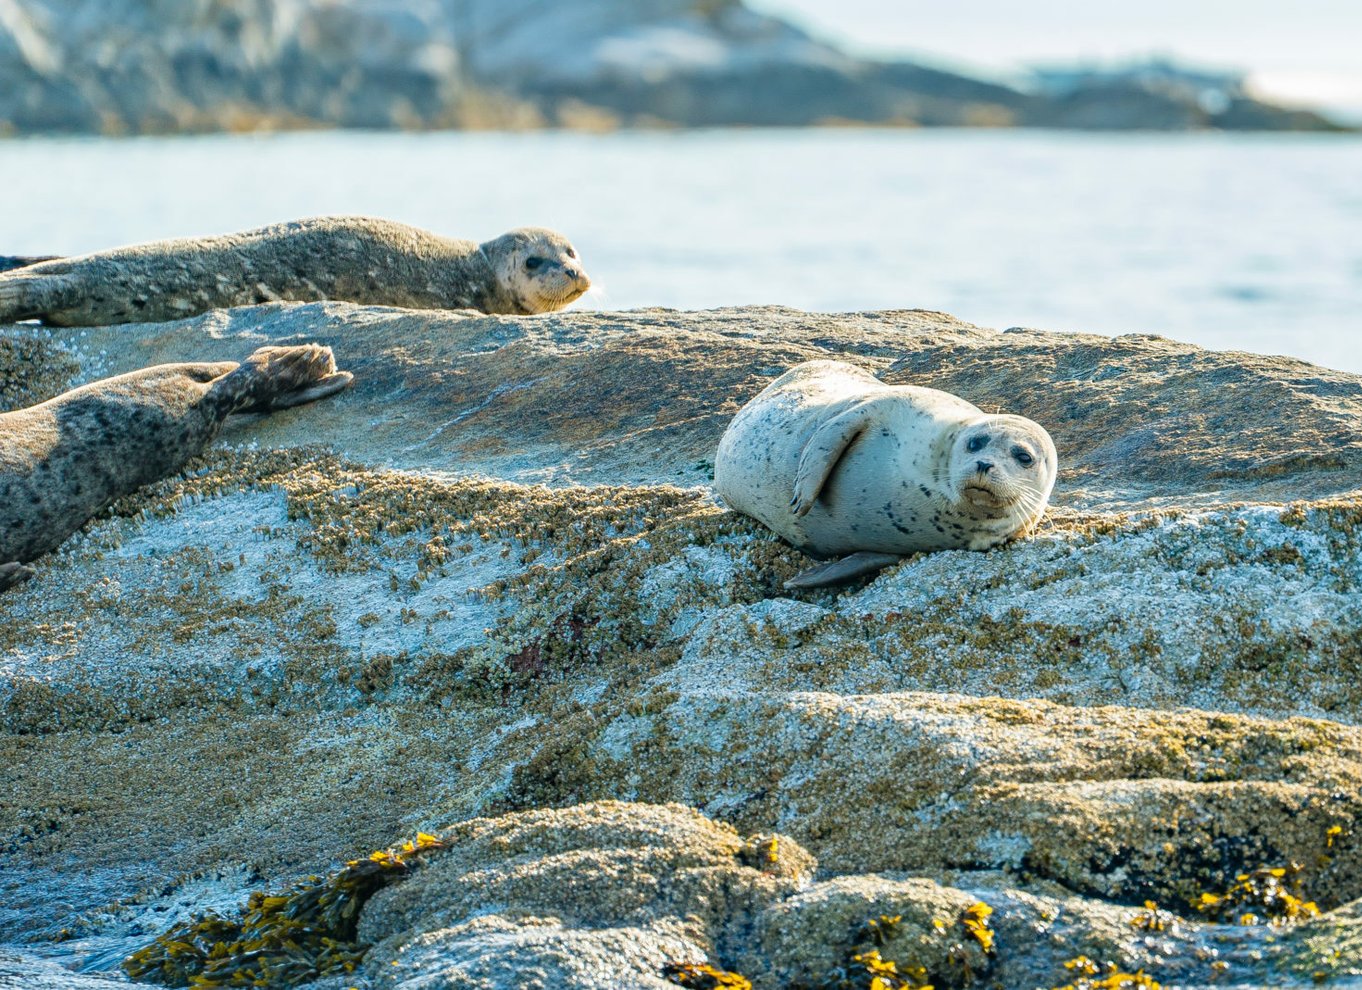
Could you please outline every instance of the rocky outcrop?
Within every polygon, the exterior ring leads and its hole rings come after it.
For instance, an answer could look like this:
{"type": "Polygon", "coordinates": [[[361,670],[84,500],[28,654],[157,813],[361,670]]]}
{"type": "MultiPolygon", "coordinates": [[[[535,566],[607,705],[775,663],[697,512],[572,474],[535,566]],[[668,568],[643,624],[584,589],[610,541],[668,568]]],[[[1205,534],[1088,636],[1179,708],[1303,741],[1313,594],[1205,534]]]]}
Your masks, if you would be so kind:
{"type": "Polygon", "coordinates": [[[706,963],[770,988],[819,985],[839,970],[867,983],[870,950],[949,987],[976,973],[1005,988],[1073,984],[1078,957],[1186,985],[1217,979],[1308,986],[1316,974],[1362,974],[1357,823],[1361,802],[1362,378],[1280,358],[1203,350],[1157,337],[994,332],[921,311],[824,316],[776,308],[507,318],[314,304],[227,311],[176,324],[65,331],[28,326],[0,330],[0,403],[25,406],[79,382],[167,360],[237,359],[266,342],[328,343],[357,385],[328,402],[235,423],[197,467],[122,502],[0,599],[0,941],[0,972],[54,973],[38,956],[107,970],[174,924],[428,831],[443,839],[408,879],[377,894],[359,917],[367,978],[374,987],[662,986],[664,966],[706,963]],[[712,499],[712,450],[731,413],[789,365],[814,356],[856,361],[891,381],[932,385],[1036,419],[1053,433],[1063,466],[1050,518],[1037,537],[994,552],[921,554],[849,590],[788,594],[780,585],[809,560],[712,499]],[[1234,925],[1225,918],[1281,913],[1245,892],[1264,866],[1299,900],[1293,925],[1234,925]]]}
{"type": "Polygon", "coordinates": [[[149,133],[318,127],[410,128],[566,126],[593,129],[627,126],[803,125],[844,122],[907,125],[1016,125],[1163,128],[1331,129],[1335,126],[1308,111],[1290,112],[1245,98],[1227,113],[1207,113],[1192,96],[1177,98],[1139,88],[1056,99],[909,63],[886,63],[857,58],[735,0],[599,0],[552,4],[529,0],[117,0],[0,0],[0,132],[149,133]]]}
{"type": "Polygon", "coordinates": [[[462,76],[453,28],[442,3],[332,3],[321,0],[118,0],[5,0],[0,11],[0,120],[13,132],[146,133],[293,128],[313,126],[390,127],[448,127],[479,123],[512,123],[526,111],[511,100],[484,99],[462,76]]]}

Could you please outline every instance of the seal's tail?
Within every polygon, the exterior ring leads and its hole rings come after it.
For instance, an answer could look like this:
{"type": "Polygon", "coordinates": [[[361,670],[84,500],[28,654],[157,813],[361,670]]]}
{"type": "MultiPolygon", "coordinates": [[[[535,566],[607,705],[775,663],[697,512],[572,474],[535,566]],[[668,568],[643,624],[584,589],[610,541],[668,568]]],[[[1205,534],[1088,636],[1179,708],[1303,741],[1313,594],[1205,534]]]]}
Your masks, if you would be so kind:
{"type": "Polygon", "coordinates": [[[41,316],[42,308],[36,305],[34,287],[37,280],[30,276],[13,275],[0,277],[0,323],[12,323],[41,316]]]}
{"type": "Polygon", "coordinates": [[[76,295],[72,281],[64,273],[48,271],[39,273],[27,268],[21,268],[0,275],[0,324],[32,319],[45,319],[68,306],[76,295]]]}
{"type": "Polygon", "coordinates": [[[266,412],[288,408],[328,396],[346,387],[354,377],[349,372],[337,371],[331,348],[313,344],[295,346],[259,348],[235,370],[217,380],[211,387],[210,396],[225,407],[224,414],[240,412],[266,412]]]}

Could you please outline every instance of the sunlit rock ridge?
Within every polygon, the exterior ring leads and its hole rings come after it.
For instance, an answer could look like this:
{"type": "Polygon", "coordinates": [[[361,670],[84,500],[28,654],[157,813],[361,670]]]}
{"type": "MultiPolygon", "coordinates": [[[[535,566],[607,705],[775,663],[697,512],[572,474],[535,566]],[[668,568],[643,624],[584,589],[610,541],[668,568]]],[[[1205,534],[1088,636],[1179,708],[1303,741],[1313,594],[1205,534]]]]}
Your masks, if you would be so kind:
{"type": "Polygon", "coordinates": [[[1123,129],[1330,129],[1333,125],[1313,113],[1282,109],[1242,96],[1208,109],[1192,93],[1122,83],[1088,86],[1063,94],[1030,93],[909,62],[881,62],[855,57],[736,0],[416,0],[0,0],[0,133],[160,133],[330,127],[427,129],[461,127],[606,129],[621,126],[799,125],[852,122],[901,125],[1026,125],[1123,129]]]}
{"type": "Polygon", "coordinates": [[[443,844],[365,906],[344,946],[363,961],[328,987],[664,987],[667,964],[708,964],[769,988],[869,985],[868,948],[941,986],[1051,987],[1074,983],[1076,957],[1183,986],[1222,980],[1289,986],[1361,973],[1362,809],[1362,378],[1285,358],[1208,351],[1162,338],[987,330],[919,310],[820,316],[781,308],[564,314],[522,319],[314,304],[224,311],[181,323],[86,330],[0,327],[0,409],[29,405],[77,383],[167,361],[239,359],[262,344],[320,341],[357,377],[353,390],[319,404],[237,422],[194,468],[120,502],[0,600],[0,985],[98,990],[123,958],[206,909],[236,918],[251,891],[275,891],[426,832],[443,844]],[[1046,424],[1062,455],[1053,509],[1037,537],[993,552],[921,554],[849,590],[791,594],[781,584],[810,561],[713,498],[712,450],[732,413],[789,365],[826,357],[856,362],[892,382],[930,385],[1046,424]],[[1297,910],[1253,904],[1237,877],[1279,867],[1297,910]],[[988,905],[991,945],[965,923],[988,905]]]}

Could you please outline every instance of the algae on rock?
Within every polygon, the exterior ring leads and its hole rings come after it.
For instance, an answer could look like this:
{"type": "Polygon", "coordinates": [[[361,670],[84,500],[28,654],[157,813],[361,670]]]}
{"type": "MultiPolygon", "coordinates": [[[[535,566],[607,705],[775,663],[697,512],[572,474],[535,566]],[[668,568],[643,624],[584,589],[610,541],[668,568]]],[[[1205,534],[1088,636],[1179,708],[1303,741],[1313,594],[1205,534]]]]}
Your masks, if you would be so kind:
{"type": "Polygon", "coordinates": [[[715,965],[766,987],[821,978],[856,954],[939,970],[972,904],[988,904],[997,953],[968,965],[1007,987],[1073,983],[1062,962],[1083,955],[1166,981],[1207,979],[1214,961],[1260,976],[1271,959],[1287,985],[1362,970],[1353,900],[1362,895],[1362,535],[1362,379],[1279,358],[1208,352],[1155,338],[988,332],[927,312],[830,316],[771,309],[500,318],[315,304],[236,310],[143,331],[6,329],[0,354],[2,401],[34,402],[83,380],[169,360],[236,359],[263,343],[318,339],[358,374],[355,388],[327,404],[239,422],[192,470],[123,500],[0,600],[0,941],[33,936],[68,959],[125,955],[151,938],[144,913],[216,876],[256,875],[251,889],[280,889],[405,836],[507,812],[487,835],[548,822],[507,857],[479,837],[457,876],[438,871],[444,917],[403,883],[374,898],[360,925],[409,981],[459,958],[495,987],[516,979],[507,953],[595,961],[560,975],[565,985],[592,986],[630,946],[647,946],[629,973],[660,982],[664,963],[715,965]],[[1049,522],[1036,538],[993,552],[916,555],[862,586],[790,596],[780,585],[808,559],[713,501],[706,462],[730,413],[790,363],[830,355],[1042,421],[1067,455],[1049,522]],[[1192,901],[1294,860],[1321,917],[1276,933],[1206,923],[1192,901]],[[779,835],[777,857],[816,856],[821,872],[806,891],[762,872],[763,840],[741,853],[738,835],[779,835]],[[616,912],[602,928],[582,927],[569,908],[589,888],[616,912]],[[1146,899],[1180,918],[1178,936],[1131,925],[1146,899]],[[887,946],[857,938],[880,915],[902,918],[887,946]],[[589,840],[562,808],[612,799],[638,805],[588,805],[589,840]],[[501,915],[473,889],[482,881],[521,907],[501,915]],[[625,842],[628,818],[657,823],[648,843],[625,842]],[[550,852],[557,829],[581,843],[550,852]]]}

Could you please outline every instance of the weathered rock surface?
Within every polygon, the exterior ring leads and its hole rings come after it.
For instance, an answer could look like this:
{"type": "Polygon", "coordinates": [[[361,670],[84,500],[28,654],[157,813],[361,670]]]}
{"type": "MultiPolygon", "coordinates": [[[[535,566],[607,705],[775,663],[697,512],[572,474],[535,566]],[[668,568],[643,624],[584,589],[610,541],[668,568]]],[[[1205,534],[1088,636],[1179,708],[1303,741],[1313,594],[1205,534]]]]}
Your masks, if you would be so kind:
{"type": "Polygon", "coordinates": [[[846,121],[893,124],[1315,130],[1336,127],[1317,115],[1243,99],[1226,112],[1209,113],[1194,100],[1141,89],[1056,99],[909,63],[885,63],[857,58],[735,0],[586,0],[552,4],[527,0],[6,0],[0,4],[0,132],[153,133],[327,126],[401,128],[568,126],[595,129],[626,125],[800,125],[846,121]]]}
{"type": "Polygon", "coordinates": [[[1206,351],[1148,335],[1116,338],[982,330],[930,312],[815,315],[780,309],[563,315],[521,319],[315,305],[230,311],[176,324],[64,331],[29,326],[0,329],[0,403],[24,406],[78,382],[168,360],[237,359],[264,343],[312,340],[331,345],[357,386],[327,402],[235,424],[197,468],[121,503],[0,601],[0,938],[29,953],[103,969],[184,917],[429,830],[458,840],[365,909],[369,979],[378,987],[655,986],[666,962],[709,960],[770,988],[815,984],[854,952],[868,920],[902,916],[881,952],[953,987],[968,966],[1006,988],[1072,983],[1063,963],[1081,954],[1187,986],[1210,981],[1223,961],[1233,981],[1307,986],[1314,974],[1362,976],[1362,867],[1355,830],[1362,803],[1362,378],[1285,359],[1206,351]],[[708,489],[711,453],[730,414],[791,363],[829,355],[1032,417],[1051,429],[1064,465],[1049,522],[1037,538],[995,552],[915,556],[861,587],[792,596],[780,584],[808,560],[715,503],[708,489]],[[1190,905],[1249,870],[1294,862],[1324,917],[1290,928],[1209,924],[1190,905]],[[959,920],[979,900],[994,907],[995,952],[970,941],[959,920]],[[774,873],[742,858],[743,835],[783,834],[774,873]],[[1175,929],[1140,927],[1144,899],[1184,917],[1175,929]]]}
{"type": "MultiPolygon", "coordinates": [[[[407,882],[384,891],[365,910],[359,937],[373,945],[367,966],[378,987],[402,988],[429,985],[431,970],[456,972],[471,986],[542,985],[668,987],[659,972],[665,963],[703,962],[711,954],[730,956],[742,946],[730,944],[739,933],[749,930],[764,907],[796,892],[800,881],[807,881],[814,861],[792,844],[765,871],[743,862],[748,847],[731,828],[722,827],[687,809],[674,806],[607,804],[468,822],[441,837],[453,845],[407,882]]],[[[447,985],[461,985],[452,975],[447,985]]]]}

